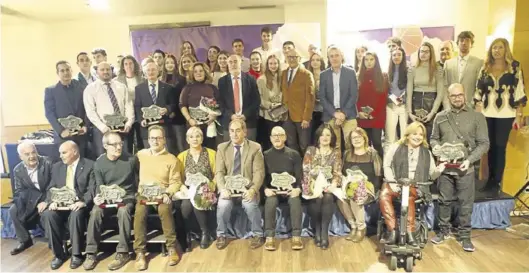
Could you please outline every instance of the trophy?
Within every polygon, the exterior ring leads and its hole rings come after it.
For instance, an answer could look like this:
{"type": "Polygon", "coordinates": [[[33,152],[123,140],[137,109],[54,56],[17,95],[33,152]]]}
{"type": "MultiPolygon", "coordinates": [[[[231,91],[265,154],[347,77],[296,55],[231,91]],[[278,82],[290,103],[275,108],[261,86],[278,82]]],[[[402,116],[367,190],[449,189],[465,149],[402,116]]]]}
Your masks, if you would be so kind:
{"type": "Polygon", "coordinates": [[[368,181],[368,176],[363,173],[360,169],[354,167],[351,169],[347,169],[346,172],[347,175],[343,181],[342,186],[342,190],[345,194],[346,198],[353,199],[356,203],[361,204],[366,204],[375,199],[375,192],[374,187],[372,183],[368,181]],[[364,188],[367,190],[357,190],[360,188],[364,188]]]}
{"type": "Polygon", "coordinates": [[[199,172],[198,172],[194,174],[186,173],[186,179],[184,184],[188,187],[188,192],[186,193],[182,192],[181,190],[177,192],[173,195],[172,200],[176,201],[177,200],[191,199],[192,197],[190,193],[191,189],[193,189],[193,187],[195,192],[196,192],[196,188],[203,184],[204,183],[208,183],[209,179],[199,172]]]}
{"type": "Polygon", "coordinates": [[[125,126],[125,124],[127,120],[127,118],[118,113],[113,113],[115,114],[110,114],[104,115],[103,119],[105,120],[105,124],[109,127],[112,132],[117,132],[122,131],[125,126]]]}
{"type": "Polygon", "coordinates": [[[325,179],[330,180],[328,179],[332,179],[333,176],[332,171],[332,166],[326,165],[328,166],[317,166],[313,168],[310,172],[311,175],[315,178],[321,173],[323,174],[325,179]]]}
{"type": "Polygon", "coordinates": [[[213,209],[217,201],[217,197],[214,186],[210,186],[208,178],[201,173],[198,172],[194,174],[186,174],[186,179],[185,184],[189,186],[188,194],[188,198],[193,206],[195,208],[199,210],[208,210],[213,209]]]}
{"type": "Polygon", "coordinates": [[[146,107],[142,107],[141,110],[143,113],[143,119],[146,120],[147,126],[155,124],[158,124],[163,123],[162,115],[161,113],[163,108],[158,106],[154,104],[150,105],[152,106],[146,107]]]}
{"type": "Polygon", "coordinates": [[[209,119],[209,114],[205,111],[203,110],[199,107],[189,107],[188,106],[189,114],[193,120],[194,119],[198,124],[202,124],[206,123],[209,119]]]}
{"type": "Polygon", "coordinates": [[[441,146],[437,146],[431,151],[435,156],[439,157],[439,161],[443,162],[447,162],[446,167],[449,168],[459,168],[461,164],[461,159],[465,158],[465,152],[466,148],[463,143],[453,144],[449,143],[445,143],[441,146]]]}
{"type": "Polygon", "coordinates": [[[415,114],[420,121],[424,120],[429,113],[429,112],[424,109],[420,108],[416,109],[415,110],[415,114]]]}
{"type": "Polygon", "coordinates": [[[286,194],[293,189],[292,184],[296,181],[295,177],[294,177],[286,172],[284,172],[279,174],[277,173],[273,173],[271,174],[272,178],[271,185],[277,189],[274,190],[276,194],[286,194]]]}
{"type": "Polygon", "coordinates": [[[368,106],[362,106],[361,108],[361,112],[365,113],[366,115],[367,113],[368,119],[373,119],[373,116],[372,118],[371,113],[375,110],[372,107],[368,106]]]}
{"type": "Polygon", "coordinates": [[[139,190],[138,192],[140,196],[144,198],[145,199],[139,202],[143,205],[158,205],[162,203],[161,195],[165,192],[164,190],[159,183],[157,183],[153,182],[153,183],[144,184],[140,184],[139,186],[139,190]]]}
{"type": "Polygon", "coordinates": [[[100,194],[98,195],[104,199],[104,203],[99,205],[100,208],[117,208],[125,206],[125,204],[121,201],[123,201],[123,197],[126,195],[126,191],[114,183],[113,185],[108,186],[104,185],[100,185],[100,194]]]}
{"type": "Polygon", "coordinates": [[[58,122],[66,129],[70,131],[70,136],[74,136],[79,134],[79,130],[81,129],[81,125],[84,121],[80,118],[72,115],[70,115],[65,118],[58,118],[58,122]]]}
{"type": "Polygon", "coordinates": [[[270,116],[274,119],[279,119],[283,117],[288,111],[288,109],[286,106],[282,105],[278,105],[273,108],[269,110],[269,112],[270,116]]]}
{"type": "Polygon", "coordinates": [[[239,175],[231,176],[225,176],[225,188],[231,192],[231,197],[241,197],[243,193],[247,191],[246,187],[250,184],[250,180],[242,176],[243,175],[237,174],[239,175]]]}
{"type": "Polygon", "coordinates": [[[304,194],[301,196],[305,199],[311,199],[318,198],[326,188],[328,188],[330,184],[329,181],[333,177],[332,172],[332,166],[315,166],[309,173],[311,177],[310,181],[309,192],[310,195],[304,194]]]}
{"type": "Polygon", "coordinates": [[[57,203],[57,210],[70,210],[69,206],[75,203],[76,200],[78,200],[76,193],[74,190],[66,186],[65,186],[61,188],[55,188],[55,187],[50,189],[51,196],[51,200],[53,203],[57,203]]]}

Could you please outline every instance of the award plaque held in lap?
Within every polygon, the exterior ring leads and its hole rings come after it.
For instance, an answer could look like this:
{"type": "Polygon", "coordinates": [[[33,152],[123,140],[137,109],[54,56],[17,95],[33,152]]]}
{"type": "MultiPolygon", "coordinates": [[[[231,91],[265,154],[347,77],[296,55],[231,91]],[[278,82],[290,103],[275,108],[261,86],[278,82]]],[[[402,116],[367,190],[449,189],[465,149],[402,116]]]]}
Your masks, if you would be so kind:
{"type": "Polygon", "coordinates": [[[81,125],[84,121],[80,118],[72,115],[70,115],[65,118],[58,118],[58,122],[66,129],[69,130],[71,136],[74,136],[79,134],[79,130],[81,129],[81,125]]]}
{"type": "Polygon", "coordinates": [[[462,163],[463,158],[465,157],[465,153],[466,147],[461,143],[453,144],[449,143],[445,143],[440,146],[436,146],[432,151],[433,154],[438,157],[440,162],[446,162],[446,168],[459,168],[462,163]]]}
{"type": "Polygon", "coordinates": [[[271,185],[276,188],[274,191],[277,194],[281,194],[285,195],[287,194],[293,189],[292,184],[296,181],[295,177],[291,175],[286,172],[284,172],[279,174],[277,173],[273,173],[271,174],[272,178],[271,185]]]}
{"type": "Polygon", "coordinates": [[[424,120],[429,113],[429,112],[424,109],[420,108],[416,109],[415,110],[415,114],[420,120],[424,120]]]}
{"type": "Polygon", "coordinates": [[[157,205],[162,204],[162,200],[161,196],[165,191],[163,187],[158,183],[154,183],[144,184],[140,184],[139,186],[139,190],[138,192],[140,196],[144,198],[144,199],[139,202],[143,205],[157,205]]]}
{"type": "Polygon", "coordinates": [[[164,109],[154,104],[148,107],[142,107],[141,110],[143,113],[143,119],[146,120],[147,126],[155,124],[158,124],[163,123],[162,114],[162,109],[164,109]]]}
{"type": "Polygon", "coordinates": [[[247,186],[250,185],[250,179],[246,178],[239,174],[240,175],[230,176],[225,176],[225,188],[230,191],[231,195],[231,197],[241,197],[243,193],[247,191],[247,186]]]}
{"type": "Polygon", "coordinates": [[[57,210],[70,210],[70,205],[74,204],[77,199],[78,199],[76,195],[75,191],[66,186],[65,186],[61,188],[51,188],[50,190],[51,196],[51,200],[52,202],[57,204],[57,210]]]}
{"type": "Polygon", "coordinates": [[[104,203],[99,205],[100,208],[117,208],[125,206],[125,204],[121,201],[123,201],[123,197],[126,195],[126,191],[117,185],[114,184],[109,186],[103,185],[100,186],[100,193],[99,195],[104,199],[104,203]]]}
{"type": "Polygon", "coordinates": [[[112,132],[118,132],[123,130],[125,126],[127,119],[126,117],[121,115],[122,114],[114,113],[116,114],[104,115],[103,119],[105,120],[105,124],[109,127],[112,132]]]}
{"type": "Polygon", "coordinates": [[[214,186],[209,183],[209,179],[201,173],[197,172],[198,173],[192,174],[186,173],[186,179],[185,183],[189,188],[188,192],[188,196],[194,208],[201,210],[209,210],[214,209],[215,205],[217,201],[217,197],[214,186]]]}

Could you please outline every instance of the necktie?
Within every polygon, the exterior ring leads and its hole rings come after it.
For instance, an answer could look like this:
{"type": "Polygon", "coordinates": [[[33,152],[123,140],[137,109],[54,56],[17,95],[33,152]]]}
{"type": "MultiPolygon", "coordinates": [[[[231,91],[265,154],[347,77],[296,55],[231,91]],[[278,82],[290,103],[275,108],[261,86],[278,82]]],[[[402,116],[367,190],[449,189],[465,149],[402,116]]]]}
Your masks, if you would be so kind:
{"type": "Polygon", "coordinates": [[[239,77],[235,75],[234,80],[234,106],[236,115],[238,112],[239,114],[240,108],[240,91],[239,80],[238,82],[239,77]]]}
{"type": "Polygon", "coordinates": [[[112,105],[114,110],[114,113],[118,113],[119,114],[121,113],[120,110],[117,99],[112,88],[111,87],[110,83],[105,83],[105,84],[107,87],[107,91],[112,105]]]}
{"type": "Polygon", "coordinates": [[[241,174],[241,154],[240,150],[241,146],[240,145],[236,145],[234,146],[236,150],[235,155],[234,162],[233,175],[241,174]]]}
{"type": "Polygon", "coordinates": [[[293,69],[291,69],[293,68],[289,69],[288,78],[288,82],[287,80],[288,86],[291,84],[292,79],[293,69]]]}
{"type": "Polygon", "coordinates": [[[66,182],[66,186],[71,189],[74,190],[74,174],[73,167],[74,166],[70,165],[68,167],[67,165],[66,182]]]}
{"type": "Polygon", "coordinates": [[[156,102],[156,91],[155,89],[156,85],[154,84],[149,85],[151,86],[151,91],[150,91],[153,102],[154,105],[156,102]]]}

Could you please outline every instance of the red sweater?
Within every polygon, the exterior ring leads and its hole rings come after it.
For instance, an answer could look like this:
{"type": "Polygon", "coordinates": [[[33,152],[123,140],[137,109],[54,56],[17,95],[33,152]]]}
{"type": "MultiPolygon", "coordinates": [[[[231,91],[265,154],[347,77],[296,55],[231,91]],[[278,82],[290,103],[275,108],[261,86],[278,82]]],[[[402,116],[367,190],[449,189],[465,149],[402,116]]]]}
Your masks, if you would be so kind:
{"type": "Polygon", "coordinates": [[[257,80],[262,74],[261,72],[254,71],[251,67],[248,73],[252,76],[257,80]]]}
{"type": "Polygon", "coordinates": [[[383,92],[377,92],[376,90],[373,70],[369,70],[364,74],[364,78],[359,88],[359,97],[357,103],[357,108],[360,113],[361,107],[365,106],[369,106],[374,109],[371,115],[374,119],[357,119],[358,126],[362,128],[385,128],[386,112],[386,105],[388,94],[388,90],[387,77],[384,73],[384,83],[383,92]]]}

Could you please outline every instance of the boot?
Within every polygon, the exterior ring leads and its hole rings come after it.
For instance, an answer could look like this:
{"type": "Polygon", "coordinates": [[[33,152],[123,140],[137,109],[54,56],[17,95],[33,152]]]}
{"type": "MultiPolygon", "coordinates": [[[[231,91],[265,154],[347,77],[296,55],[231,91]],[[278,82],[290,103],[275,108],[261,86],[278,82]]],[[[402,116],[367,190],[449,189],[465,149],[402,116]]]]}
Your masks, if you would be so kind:
{"type": "Polygon", "coordinates": [[[356,243],[358,243],[362,241],[365,237],[366,233],[366,228],[362,229],[357,230],[355,236],[352,241],[356,243]]]}
{"type": "Polygon", "coordinates": [[[175,265],[179,262],[180,258],[180,257],[176,249],[174,248],[170,248],[169,251],[169,261],[168,265],[170,266],[174,266],[175,265]]]}
{"type": "Polygon", "coordinates": [[[265,250],[271,251],[275,251],[276,249],[275,242],[275,238],[273,237],[266,237],[266,241],[264,246],[265,250]]]}
{"type": "Polygon", "coordinates": [[[206,232],[202,232],[200,243],[200,248],[203,249],[207,249],[211,243],[210,237],[208,233],[206,232]]]}
{"type": "Polygon", "coordinates": [[[410,245],[415,247],[418,246],[417,242],[415,240],[413,232],[409,231],[408,231],[406,236],[407,240],[407,243],[410,245]]]}
{"type": "Polygon", "coordinates": [[[391,230],[393,231],[387,231],[386,236],[387,237],[383,239],[382,238],[381,243],[388,245],[395,245],[396,243],[396,239],[397,235],[395,230],[391,230]]]}
{"type": "Polygon", "coordinates": [[[356,235],[357,229],[355,228],[351,228],[350,234],[345,238],[346,240],[350,241],[354,241],[356,237],[356,235]]]}
{"type": "Polygon", "coordinates": [[[292,250],[299,250],[303,249],[304,246],[302,240],[300,236],[293,236],[291,240],[291,246],[292,250]]]}
{"type": "Polygon", "coordinates": [[[142,271],[147,269],[147,265],[145,253],[143,252],[138,252],[137,255],[135,262],[135,269],[139,271],[142,271]]]}

